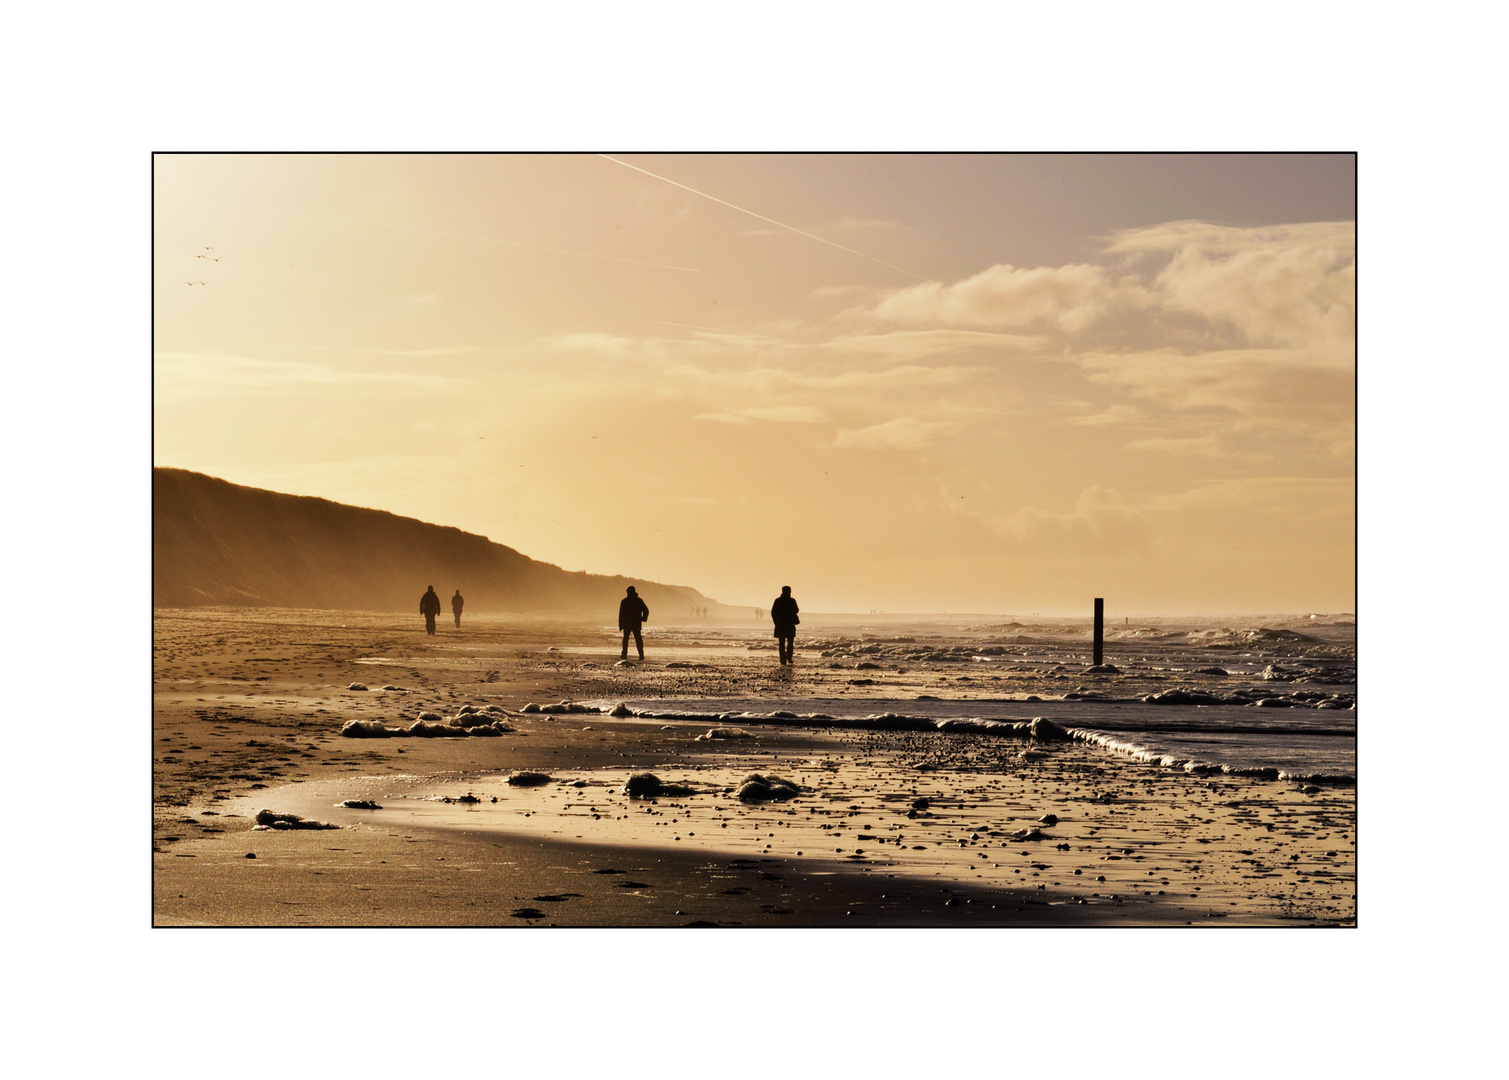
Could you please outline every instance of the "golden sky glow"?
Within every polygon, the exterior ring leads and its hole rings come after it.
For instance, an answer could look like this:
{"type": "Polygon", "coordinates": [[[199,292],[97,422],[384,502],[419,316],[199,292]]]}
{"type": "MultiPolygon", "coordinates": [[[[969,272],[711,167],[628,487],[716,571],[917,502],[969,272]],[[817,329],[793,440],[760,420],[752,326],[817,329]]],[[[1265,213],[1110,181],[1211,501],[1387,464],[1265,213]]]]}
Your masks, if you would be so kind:
{"type": "Polygon", "coordinates": [[[154,170],[154,461],[261,487],[379,508],[473,531],[560,566],[691,585],[728,604],[766,604],[787,583],[809,611],[1083,612],[1100,595],[1113,615],[1355,609],[1355,182],[1350,156],[616,155],[158,155],[154,170]]]}

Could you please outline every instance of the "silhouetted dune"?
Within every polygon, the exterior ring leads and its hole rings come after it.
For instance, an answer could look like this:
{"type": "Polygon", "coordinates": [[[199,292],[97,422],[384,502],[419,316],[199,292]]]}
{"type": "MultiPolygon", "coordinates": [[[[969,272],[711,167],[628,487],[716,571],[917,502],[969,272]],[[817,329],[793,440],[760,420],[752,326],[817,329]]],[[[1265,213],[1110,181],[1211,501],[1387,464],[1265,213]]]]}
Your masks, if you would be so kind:
{"type": "Polygon", "coordinates": [[[265,606],[417,612],[420,595],[432,583],[441,596],[447,621],[451,592],[461,589],[468,612],[497,611],[595,612],[612,622],[627,585],[634,584],[656,618],[683,618],[693,606],[722,608],[692,588],[562,570],[481,536],[380,511],[248,487],[181,469],[153,468],[153,604],[159,607],[218,605],[265,606]]]}

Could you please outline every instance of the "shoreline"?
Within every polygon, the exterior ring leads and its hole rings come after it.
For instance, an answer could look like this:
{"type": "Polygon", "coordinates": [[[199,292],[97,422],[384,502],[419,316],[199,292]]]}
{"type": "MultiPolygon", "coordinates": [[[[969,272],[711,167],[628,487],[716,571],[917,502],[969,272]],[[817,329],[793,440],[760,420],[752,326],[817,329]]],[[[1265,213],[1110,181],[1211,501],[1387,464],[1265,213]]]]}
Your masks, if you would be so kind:
{"type": "Polygon", "coordinates": [[[615,669],[583,655],[580,624],[477,625],[438,641],[386,617],[326,612],[231,612],[155,612],[153,925],[227,925],[984,926],[1355,925],[1355,790],[1344,788],[1309,794],[1281,781],[1188,775],[1072,743],[1029,745],[993,736],[750,725],[749,739],[698,741],[707,723],[523,713],[527,702],[683,695],[702,698],[832,693],[830,673],[802,664],[776,672],[761,651],[725,648],[720,666],[703,666],[705,628],[665,630],[646,668],[615,669]],[[492,739],[348,739],[338,734],[345,719],[386,719],[417,704],[443,711],[494,702],[515,731],[492,739]],[[747,807],[732,797],[731,785],[746,772],[790,773],[805,791],[790,803],[747,807]],[[636,770],[691,784],[697,795],[633,801],[616,790],[636,770]],[[332,830],[253,829],[262,808],[342,825],[332,830]],[[434,800],[469,784],[486,800],[466,817],[434,800]],[[360,789],[385,807],[380,812],[336,809],[330,792],[360,789]],[[550,773],[557,781],[534,789],[511,789],[499,778],[523,768],[550,773]],[[344,689],[361,671],[407,694],[344,689]],[[728,827],[753,833],[757,823],[766,845],[727,842],[728,827]],[[667,844],[652,840],[674,818],[687,834],[667,844]],[[720,824],[716,842],[692,823],[720,824]],[[910,802],[931,800],[920,821],[910,802]],[[1011,838],[1037,827],[1041,839],[1011,838]]]}

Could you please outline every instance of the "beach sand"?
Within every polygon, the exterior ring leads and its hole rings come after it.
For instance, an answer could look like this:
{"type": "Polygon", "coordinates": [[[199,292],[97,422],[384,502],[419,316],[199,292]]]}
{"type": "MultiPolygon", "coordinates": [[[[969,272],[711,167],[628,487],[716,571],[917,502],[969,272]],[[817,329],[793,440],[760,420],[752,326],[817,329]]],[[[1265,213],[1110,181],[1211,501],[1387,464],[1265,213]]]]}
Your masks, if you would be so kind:
{"type": "MultiPolygon", "coordinates": [[[[864,680],[799,648],[795,666],[778,668],[773,643],[753,625],[652,626],[644,666],[618,667],[618,639],[605,622],[477,617],[428,637],[419,618],[369,613],[218,608],[157,610],[154,617],[153,814],[153,924],[159,926],[785,926],[789,927],[1340,926],[1355,923],[1356,790],[1229,776],[1204,777],[1116,756],[1083,743],[1032,743],[1002,736],[743,725],[737,737],[708,739],[710,724],[579,713],[524,712],[528,704],[663,697],[876,697],[938,689],[920,674],[864,680]],[[511,731],[494,738],[342,738],[349,719],[407,725],[423,710],[451,716],[464,706],[493,707],[511,731]],[[747,805],[733,794],[748,773],[773,774],[800,786],[796,799],[747,805]],[[623,794],[624,780],[641,771],[690,790],[649,800],[623,794]],[[261,810],[338,828],[256,828],[261,810]],[[524,770],[552,778],[534,787],[506,782],[524,770]],[[353,799],[379,808],[338,806],[353,799]]],[[[1063,692],[1025,677],[1011,688],[1022,696],[1063,692]]]]}

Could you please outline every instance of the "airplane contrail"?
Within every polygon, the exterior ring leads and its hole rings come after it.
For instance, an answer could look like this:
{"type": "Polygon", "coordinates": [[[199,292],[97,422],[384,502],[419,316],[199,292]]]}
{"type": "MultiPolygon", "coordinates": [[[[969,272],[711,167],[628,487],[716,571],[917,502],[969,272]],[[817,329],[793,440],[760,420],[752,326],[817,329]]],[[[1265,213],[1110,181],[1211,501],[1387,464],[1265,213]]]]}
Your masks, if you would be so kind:
{"type": "Polygon", "coordinates": [[[699,273],[697,269],[567,249],[562,249],[470,234],[465,234],[414,226],[368,221],[318,213],[216,199],[206,199],[202,201],[216,202],[277,213],[309,217],[373,227],[415,232],[477,241],[481,242],[625,263],[682,272],[699,273]]]}
{"type": "Polygon", "coordinates": [[[736,205],[663,176],[659,175],[606,154],[600,153],[597,156],[642,173],[653,178],[680,188],[768,223],[869,260],[918,280],[924,280],[917,275],[879,259],[820,236],[815,235],[736,205]]]}

